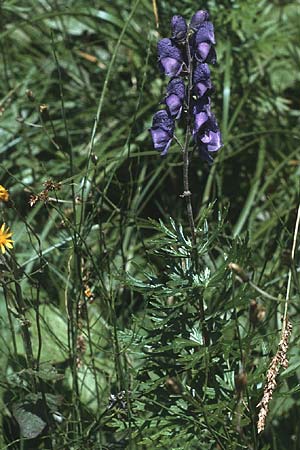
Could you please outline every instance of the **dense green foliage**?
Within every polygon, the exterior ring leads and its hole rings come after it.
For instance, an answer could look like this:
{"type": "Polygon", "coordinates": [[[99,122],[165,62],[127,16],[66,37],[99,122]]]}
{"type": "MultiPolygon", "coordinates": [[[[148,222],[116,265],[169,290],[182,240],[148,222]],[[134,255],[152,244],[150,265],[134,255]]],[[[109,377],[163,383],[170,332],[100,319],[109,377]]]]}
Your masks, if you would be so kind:
{"type": "Polygon", "coordinates": [[[299,105],[300,71],[300,7],[298,1],[213,0],[196,4],[190,0],[123,1],[83,0],[8,0],[0,2],[1,71],[0,122],[0,182],[10,193],[10,202],[0,202],[0,225],[5,222],[13,233],[14,249],[0,256],[0,368],[1,372],[0,395],[1,420],[0,449],[211,449],[300,449],[299,275],[297,251],[293,265],[290,256],[299,197],[300,156],[299,105]],[[183,193],[181,151],[175,141],[165,159],[153,151],[148,129],[167,82],[157,69],[156,40],[168,35],[171,15],[180,14],[188,18],[199,8],[208,9],[214,23],[217,41],[218,64],[212,69],[214,109],[222,129],[224,145],[210,168],[194,153],[190,168],[190,184],[197,229],[197,257],[191,243],[183,193]],[[289,368],[280,372],[265,431],[258,435],[256,429],[258,409],[269,364],[278,346],[289,267],[293,273],[289,309],[293,330],[289,346],[289,368]],[[249,275],[253,283],[241,283],[228,268],[228,262],[238,263],[249,275]],[[159,25],[157,29],[153,7],[157,2],[159,25]]]}

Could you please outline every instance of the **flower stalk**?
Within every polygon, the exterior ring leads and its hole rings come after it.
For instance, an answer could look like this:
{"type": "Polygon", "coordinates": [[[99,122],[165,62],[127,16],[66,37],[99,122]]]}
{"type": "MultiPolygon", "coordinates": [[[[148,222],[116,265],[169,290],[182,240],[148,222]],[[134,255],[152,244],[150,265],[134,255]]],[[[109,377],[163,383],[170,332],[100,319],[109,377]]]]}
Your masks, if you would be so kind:
{"type": "MultiPolygon", "coordinates": [[[[214,48],[215,41],[213,24],[209,20],[209,15],[207,11],[201,10],[194,14],[188,26],[184,18],[178,15],[174,16],[171,21],[171,38],[164,38],[159,41],[157,46],[158,52],[158,61],[161,71],[171,78],[168,85],[165,100],[161,103],[165,104],[165,109],[157,111],[154,115],[150,130],[154,148],[160,152],[162,156],[166,155],[174,138],[181,148],[183,155],[183,193],[181,197],[185,199],[188,222],[191,233],[192,250],[191,259],[195,272],[198,272],[197,235],[195,225],[189,181],[189,171],[190,163],[189,150],[192,141],[201,158],[211,164],[213,160],[211,153],[217,152],[222,146],[221,135],[216,119],[211,110],[210,94],[213,88],[210,78],[208,63],[214,64],[216,60],[216,54],[214,48]],[[185,127],[185,137],[182,145],[174,135],[176,121],[180,119],[185,127]]],[[[199,316],[203,332],[204,343],[207,347],[209,343],[209,337],[205,319],[205,313],[203,300],[201,296],[198,301],[199,316]]],[[[194,291],[194,298],[198,299],[198,293],[194,291]]]]}
{"type": "Polygon", "coordinates": [[[161,103],[165,104],[165,109],[157,111],[154,115],[152,126],[150,130],[154,148],[160,152],[162,156],[166,155],[172,143],[174,136],[176,121],[182,118],[185,128],[185,137],[184,144],[180,146],[183,151],[183,177],[184,191],[182,195],[186,201],[187,214],[190,228],[193,247],[196,247],[196,233],[192,208],[191,193],[189,186],[189,150],[192,136],[194,145],[198,150],[202,158],[210,163],[213,161],[211,153],[218,151],[222,147],[221,134],[216,119],[211,110],[210,94],[213,88],[210,78],[209,62],[213,64],[217,61],[214,47],[215,41],[213,24],[209,20],[209,15],[206,11],[200,10],[195,13],[188,27],[184,17],[177,15],[171,19],[171,38],[163,38],[157,44],[159,68],[171,79],[168,85],[165,100],[161,103]]]}

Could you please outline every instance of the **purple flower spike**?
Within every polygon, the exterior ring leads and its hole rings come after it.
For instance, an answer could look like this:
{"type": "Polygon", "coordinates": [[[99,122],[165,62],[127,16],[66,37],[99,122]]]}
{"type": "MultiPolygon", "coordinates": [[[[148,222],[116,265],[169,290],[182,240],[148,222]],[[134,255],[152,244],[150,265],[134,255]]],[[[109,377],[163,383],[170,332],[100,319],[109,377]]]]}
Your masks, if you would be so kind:
{"type": "Polygon", "coordinates": [[[213,87],[210,76],[210,70],[208,64],[216,62],[214,26],[210,21],[208,12],[204,10],[199,10],[193,16],[188,27],[185,20],[180,14],[173,16],[171,22],[171,37],[162,39],[157,44],[159,67],[167,76],[171,77],[167,87],[167,91],[163,103],[166,108],[155,113],[150,131],[155,149],[163,155],[167,153],[174,136],[175,123],[182,115],[186,117],[185,126],[191,128],[194,143],[203,159],[210,163],[214,160],[211,155],[222,147],[221,134],[215,117],[211,111],[210,95],[213,87]],[[191,124],[191,114],[193,118],[193,124],[191,124]],[[184,106],[188,106],[185,111],[184,106]]]}
{"type": "Polygon", "coordinates": [[[166,154],[171,144],[173,137],[175,124],[172,118],[166,110],[160,110],[154,114],[152,123],[152,127],[150,129],[151,137],[152,135],[153,145],[155,149],[161,152],[161,156],[166,154]]]}
{"type": "Polygon", "coordinates": [[[202,23],[208,20],[209,19],[209,15],[207,11],[203,10],[198,10],[193,16],[190,23],[190,28],[196,31],[202,23]]]}
{"type": "Polygon", "coordinates": [[[169,83],[167,87],[167,94],[165,100],[167,106],[170,114],[174,119],[179,119],[181,115],[182,111],[183,103],[185,96],[185,86],[183,80],[180,78],[173,78],[169,83]]]}
{"type": "Polygon", "coordinates": [[[169,38],[164,38],[159,41],[157,46],[159,59],[159,65],[166,75],[171,77],[178,76],[182,69],[183,63],[183,59],[181,51],[175,46],[169,38]]]}
{"type": "Polygon", "coordinates": [[[199,97],[203,97],[206,94],[207,90],[212,89],[212,84],[210,78],[210,70],[207,64],[203,63],[204,64],[198,64],[195,69],[193,74],[193,78],[194,88],[199,96],[199,97]]]}
{"type": "Polygon", "coordinates": [[[187,33],[187,25],[185,20],[182,16],[178,15],[172,16],[171,23],[172,39],[176,42],[180,43],[181,42],[185,41],[187,33]]]}

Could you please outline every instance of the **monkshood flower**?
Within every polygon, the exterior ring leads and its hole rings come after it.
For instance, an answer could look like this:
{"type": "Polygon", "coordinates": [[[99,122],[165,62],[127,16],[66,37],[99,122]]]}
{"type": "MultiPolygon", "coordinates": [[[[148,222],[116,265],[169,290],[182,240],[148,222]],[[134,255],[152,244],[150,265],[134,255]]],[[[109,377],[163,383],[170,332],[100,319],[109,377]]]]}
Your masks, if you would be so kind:
{"type": "Polygon", "coordinates": [[[212,115],[210,108],[210,100],[207,96],[203,99],[199,99],[193,108],[194,121],[193,134],[194,137],[199,134],[212,115]]]}
{"type": "Polygon", "coordinates": [[[173,138],[175,125],[173,118],[169,114],[166,110],[160,110],[154,114],[152,123],[152,127],[150,128],[150,132],[152,137],[154,148],[159,151],[160,151],[162,156],[166,154],[171,144],[173,138]]]}
{"type": "Polygon", "coordinates": [[[201,158],[211,164],[213,160],[211,153],[219,150],[222,147],[221,134],[215,117],[211,112],[210,115],[206,121],[201,126],[201,132],[196,135],[195,138],[197,145],[201,158]]]}
{"type": "Polygon", "coordinates": [[[200,150],[205,150],[208,152],[215,152],[219,150],[222,145],[221,137],[221,133],[219,129],[217,121],[213,113],[209,113],[211,114],[205,124],[205,128],[202,135],[198,135],[198,141],[200,145],[200,150]]]}
{"type": "Polygon", "coordinates": [[[210,70],[208,64],[204,63],[198,63],[193,73],[193,81],[194,89],[199,97],[203,97],[207,92],[208,90],[212,89],[212,83],[210,77],[210,70]]]}
{"type": "Polygon", "coordinates": [[[212,162],[212,158],[209,153],[218,151],[222,146],[221,133],[219,129],[217,121],[214,115],[211,110],[210,100],[208,96],[206,96],[197,99],[196,103],[193,108],[194,122],[193,130],[193,134],[194,140],[199,150],[201,157],[207,161],[211,163],[212,162]]]}
{"type": "Polygon", "coordinates": [[[185,96],[185,86],[184,81],[180,78],[177,77],[172,79],[169,83],[167,87],[167,92],[165,100],[165,104],[167,105],[170,115],[175,119],[179,119],[181,115],[185,96]]]}
{"type": "Polygon", "coordinates": [[[213,47],[215,43],[214,28],[212,22],[204,21],[198,28],[195,37],[195,53],[197,61],[203,62],[207,60],[213,64],[216,62],[216,58],[215,51],[213,47]]]}
{"type": "Polygon", "coordinates": [[[165,38],[159,41],[157,45],[158,55],[159,64],[161,69],[167,76],[174,77],[179,75],[182,70],[183,64],[183,58],[181,50],[173,43],[171,39],[165,38]]]}
{"type": "Polygon", "coordinates": [[[182,16],[178,15],[176,15],[172,17],[171,21],[171,25],[172,39],[177,43],[181,43],[185,41],[186,40],[187,32],[187,24],[185,20],[182,16]]]}

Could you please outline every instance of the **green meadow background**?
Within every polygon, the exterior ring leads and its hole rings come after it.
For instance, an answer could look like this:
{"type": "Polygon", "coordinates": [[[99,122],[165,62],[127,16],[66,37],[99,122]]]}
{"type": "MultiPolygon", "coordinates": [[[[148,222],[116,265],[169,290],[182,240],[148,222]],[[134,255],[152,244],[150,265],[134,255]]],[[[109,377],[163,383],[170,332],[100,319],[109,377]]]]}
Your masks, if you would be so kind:
{"type": "MultiPolygon", "coordinates": [[[[299,1],[231,0],[196,2],[189,0],[105,0],[1,0],[0,11],[0,182],[10,193],[10,202],[0,204],[0,224],[5,223],[13,231],[14,248],[0,257],[0,449],[202,449],[296,450],[300,448],[299,252],[297,243],[295,260],[291,262],[291,249],[299,198],[300,154],[300,6],[299,1]],[[169,36],[171,15],[180,14],[188,20],[197,9],[208,9],[216,30],[218,64],[211,69],[214,87],[213,107],[222,130],[224,145],[211,168],[194,152],[190,168],[190,181],[197,233],[199,264],[196,272],[191,266],[190,232],[183,198],[182,155],[175,141],[164,159],[153,149],[148,129],[168,82],[157,67],[156,42],[160,38],[169,36]],[[288,350],[289,369],[281,369],[264,432],[258,435],[255,427],[268,366],[278,347],[289,270],[293,273],[288,314],[294,327],[288,350]],[[228,262],[238,263],[249,275],[252,284],[240,282],[228,268],[228,262]],[[199,297],[205,303],[205,325],[199,318],[199,297]],[[202,340],[203,325],[209,331],[209,346],[202,340]]],[[[179,127],[177,133],[179,140],[184,130],[179,127]]]]}

